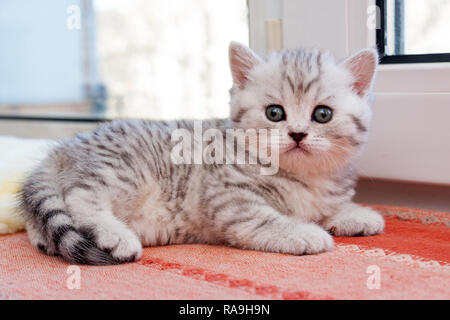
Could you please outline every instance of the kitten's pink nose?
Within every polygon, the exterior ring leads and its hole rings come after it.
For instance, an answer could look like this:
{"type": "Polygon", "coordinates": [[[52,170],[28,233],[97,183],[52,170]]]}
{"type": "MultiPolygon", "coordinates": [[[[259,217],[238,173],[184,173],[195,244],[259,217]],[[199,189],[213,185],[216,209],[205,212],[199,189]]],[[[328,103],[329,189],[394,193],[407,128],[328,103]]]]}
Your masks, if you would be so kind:
{"type": "Polygon", "coordinates": [[[289,135],[296,143],[297,141],[297,143],[302,141],[304,137],[305,138],[308,134],[309,133],[299,132],[290,132],[289,135]]]}

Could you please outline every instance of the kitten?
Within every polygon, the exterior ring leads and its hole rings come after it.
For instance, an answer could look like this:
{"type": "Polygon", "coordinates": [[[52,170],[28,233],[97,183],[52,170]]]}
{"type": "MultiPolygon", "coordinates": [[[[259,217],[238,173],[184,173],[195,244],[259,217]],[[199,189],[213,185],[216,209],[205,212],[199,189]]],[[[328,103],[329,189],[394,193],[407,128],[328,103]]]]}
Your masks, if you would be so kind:
{"type": "Polygon", "coordinates": [[[230,63],[234,84],[231,90],[231,119],[202,121],[203,129],[215,128],[224,134],[227,129],[278,129],[279,169],[275,175],[263,175],[260,171],[262,164],[173,164],[172,151],[178,142],[171,137],[174,130],[181,129],[194,133],[194,121],[161,122],[138,120],[120,120],[100,125],[95,131],[61,142],[28,178],[20,194],[30,242],[48,255],[59,255],[72,263],[101,265],[135,261],[142,256],[142,246],[190,243],[223,244],[241,248],[298,255],[318,253],[333,249],[333,240],[329,232],[339,236],[374,235],[384,231],[384,221],[381,215],[373,210],[353,203],[355,179],[354,162],[367,138],[371,112],[370,106],[371,90],[378,59],[376,50],[366,49],[343,61],[338,61],[330,54],[314,50],[296,50],[274,53],[265,58],[259,57],[248,48],[234,42],[230,46],[230,63]]]}

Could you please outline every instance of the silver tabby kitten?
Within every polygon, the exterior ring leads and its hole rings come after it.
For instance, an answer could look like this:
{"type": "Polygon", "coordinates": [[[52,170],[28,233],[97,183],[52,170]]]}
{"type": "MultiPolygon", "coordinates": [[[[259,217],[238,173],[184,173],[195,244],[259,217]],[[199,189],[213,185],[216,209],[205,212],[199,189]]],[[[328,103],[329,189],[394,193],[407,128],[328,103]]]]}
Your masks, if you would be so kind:
{"type": "Polygon", "coordinates": [[[376,50],[366,49],[343,61],[338,61],[330,54],[314,50],[298,50],[275,53],[265,58],[258,57],[249,48],[234,42],[230,46],[230,64],[234,83],[231,93],[231,119],[203,121],[203,128],[217,128],[223,132],[228,128],[279,129],[279,171],[273,175],[260,175],[259,164],[174,164],[170,155],[177,142],[170,135],[177,128],[193,130],[193,121],[162,122],[138,120],[120,120],[100,125],[94,132],[79,135],[70,140],[61,142],[28,178],[20,195],[31,243],[49,255],[59,255],[72,263],[87,264],[113,264],[138,260],[142,254],[142,246],[190,243],[223,244],[240,248],[286,253],[297,255],[317,253],[333,249],[333,240],[329,233],[342,236],[373,235],[384,231],[384,221],[380,214],[371,209],[353,203],[355,179],[354,160],[366,140],[371,116],[371,90],[378,59],[376,50]]]}

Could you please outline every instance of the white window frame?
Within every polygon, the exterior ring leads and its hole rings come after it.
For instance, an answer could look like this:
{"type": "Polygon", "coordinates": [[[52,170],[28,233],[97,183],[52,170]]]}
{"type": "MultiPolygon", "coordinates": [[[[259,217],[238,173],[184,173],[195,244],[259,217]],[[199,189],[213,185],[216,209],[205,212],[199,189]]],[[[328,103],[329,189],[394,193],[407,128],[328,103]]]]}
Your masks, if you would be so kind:
{"type": "MultiPolygon", "coordinates": [[[[450,185],[450,120],[450,82],[450,63],[421,63],[419,64],[398,64],[380,65],[374,90],[376,99],[373,109],[374,117],[369,142],[359,162],[359,176],[376,178],[450,185]]],[[[341,57],[347,56],[365,47],[376,47],[375,29],[367,28],[368,24],[376,21],[375,0],[249,0],[250,16],[250,44],[258,53],[265,53],[264,23],[263,19],[279,18],[282,22],[282,40],[284,48],[307,47],[314,46],[329,50],[341,57]]]]}

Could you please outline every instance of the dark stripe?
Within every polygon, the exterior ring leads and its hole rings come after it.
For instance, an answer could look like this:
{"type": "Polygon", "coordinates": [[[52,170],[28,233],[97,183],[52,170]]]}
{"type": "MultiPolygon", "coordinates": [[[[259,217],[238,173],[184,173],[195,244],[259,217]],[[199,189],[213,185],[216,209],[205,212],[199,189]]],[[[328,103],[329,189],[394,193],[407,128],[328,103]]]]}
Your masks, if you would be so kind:
{"type": "Polygon", "coordinates": [[[36,205],[32,208],[30,208],[32,212],[40,213],[44,211],[46,211],[42,209],[42,207],[45,202],[46,201],[52,198],[58,197],[55,195],[49,195],[51,196],[46,196],[40,199],[39,200],[36,205]]]}
{"type": "Polygon", "coordinates": [[[92,190],[93,188],[93,187],[87,184],[79,182],[77,182],[67,188],[63,190],[63,194],[66,195],[74,189],[92,190]]]}
{"type": "Polygon", "coordinates": [[[55,209],[57,210],[52,210],[46,211],[41,220],[44,227],[45,228],[49,221],[49,220],[55,216],[60,215],[64,215],[68,216],[65,211],[55,209]]]}
{"type": "Polygon", "coordinates": [[[113,168],[115,167],[113,163],[109,162],[110,161],[101,160],[100,163],[106,166],[113,168]]]}
{"type": "Polygon", "coordinates": [[[108,141],[113,142],[114,140],[112,136],[108,133],[106,133],[105,136],[106,137],[108,141]]]}
{"type": "Polygon", "coordinates": [[[187,171],[178,179],[177,184],[176,196],[177,200],[181,199],[183,202],[186,194],[186,190],[188,189],[188,182],[190,181],[190,177],[192,173],[192,168],[194,168],[190,165],[186,166],[187,171]]]}
{"type": "Polygon", "coordinates": [[[316,59],[316,63],[319,71],[319,74],[323,71],[321,70],[322,66],[322,54],[319,52],[317,55],[316,59]]]}
{"type": "Polygon", "coordinates": [[[342,138],[346,139],[353,147],[357,147],[361,145],[361,142],[357,141],[354,137],[350,136],[346,136],[342,138]]]}
{"type": "Polygon", "coordinates": [[[54,231],[52,233],[52,238],[56,249],[57,248],[58,248],[60,243],[62,239],[67,233],[71,231],[76,232],[76,229],[71,225],[62,225],[57,227],[56,227],[54,231]]]}
{"type": "Polygon", "coordinates": [[[235,183],[225,182],[224,184],[225,188],[236,188],[248,191],[259,196],[266,201],[275,206],[280,210],[283,208],[285,209],[287,206],[283,198],[280,193],[274,194],[275,192],[266,186],[262,187],[262,185],[255,185],[248,183],[235,183]]]}
{"type": "Polygon", "coordinates": [[[82,240],[78,242],[70,249],[69,254],[71,258],[71,261],[77,264],[89,264],[89,262],[87,258],[87,254],[88,252],[96,247],[94,243],[87,239],[82,239],[82,240]]]}
{"type": "Polygon", "coordinates": [[[320,78],[319,74],[318,76],[317,76],[313,79],[305,86],[304,93],[306,93],[310,90],[312,85],[318,82],[320,78]]]}
{"type": "Polygon", "coordinates": [[[138,189],[138,187],[136,183],[127,177],[121,175],[117,175],[117,178],[121,181],[132,186],[136,189],[138,189]]]}
{"type": "MultiPolygon", "coordinates": [[[[300,97],[300,93],[303,92],[304,92],[304,88],[303,79],[300,81],[299,82],[299,83],[297,87],[297,91],[299,94],[300,97]]],[[[299,96],[298,98],[300,98],[299,96]]]]}
{"type": "Polygon", "coordinates": [[[124,161],[127,166],[131,168],[132,166],[133,168],[133,163],[131,154],[127,152],[122,152],[120,155],[121,159],[124,161]]]}
{"type": "Polygon", "coordinates": [[[223,226],[224,229],[226,230],[231,227],[237,224],[239,224],[243,223],[248,222],[254,219],[254,217],[243,217],[245,218],[240,218],[234,219],[230,221],[227,221],[223,226]]]}
{"type": "Polygon", "coordinates": [[[259,189],[251,184],[247,183],[235,183],[225,182],[224,184],[225,188],[237,188],[243,190],[249,191],[258,195],[262,197],[263,198],[265,198],[266,191],[259,190],[259,189]]]}
{"type": "Polygon", "coordinates": [[[265,219],[267,220],[264,220],[258,225],[253,229],[253,231],[257,231],[258,230],[267,224],[272,222],[274,220],[269,219],[265,219]]]}
{"type": "MultiPolygon", "coordinates": [[[[150,173],[154,174],[154,170],[144,152],[146,148],[149,151],[150,155],[152,154],[146,141],[142,136],[139,136],[136,138],[138,143],[139,147],[134,144],[135,143],[130,143],[130,145],[134,151],[134,153],[147,167],[150,173]]],[[[144,174],[142,169],[139,169],[143,166],[139,165],[131,167],[137,179],[138,178],[140,177],[144,182],[146,182],[146,178],[144,174]]],[[[162,156],[162,151],[161,154],[162,156]]]]}
{"type": "Polygon", "coordinates": [[[222,210],[231,206],[235,206],[238,212],[241,212],[246,210],[246,208],[250,208],[250,204],[257,205],[255,204],[264,205],[263,203],[258,203],[254,201],[249,200],[248,198],[238,197],[234,197],[230,199],[228,197],[226,200],[219,204],[213,207],[212,210],[215,217],[215,214],[222,211],[222,210]]]}
{"type": "Polygon", "coordinates": [[[353,115],[350,115],[351,118],[353,122],[357,128],[360,132],[367,132],[367,128],[363,125],[360,119],[353,115]]]}
{"type": "Polygon", "coordinates": [[[102,144],[97,144],[96,147],[101,150],[111,153],[112,155],[116,155],[117,156],[121,154],[117,151],[111,149],[102,144]]]}
{"type": "Polygon", "coordinates": [[[243,175],[248,176],[248,173],[241,168],[240,165],[234,163],[230,165],[234,166],[233,167],[233,169],[243,175]]]}
{"type": "Polygon", "coordinates": [[[277,197],[285,204],[284,197],[276,187],[272,185],[268,184],[261,183],[257,185],[259,188],[265,190],[269,193],[275,196],[279,196],[277,197]]]}
{"type": "Polygon", "coordinates": [[[291,89],[293,94],[295,95],[296,91],[295,93],[295,87],[293,83],[291,78],[288,76],[286,77],[289,85],[291,89]]]}
{"type": "Polygon", "coordinates": [[[235,117],[233,117],[232,121],[236,123],[242,122],[241,121],[243,117],[247,112],[249,110],[241,108],[237,113],[235,117]]]}

